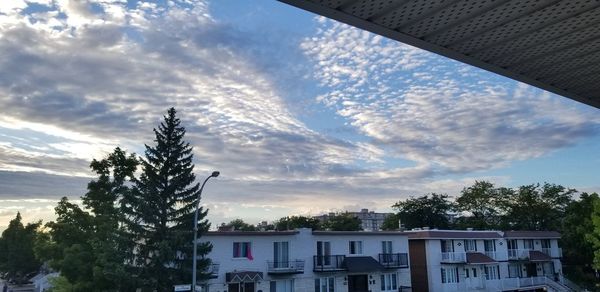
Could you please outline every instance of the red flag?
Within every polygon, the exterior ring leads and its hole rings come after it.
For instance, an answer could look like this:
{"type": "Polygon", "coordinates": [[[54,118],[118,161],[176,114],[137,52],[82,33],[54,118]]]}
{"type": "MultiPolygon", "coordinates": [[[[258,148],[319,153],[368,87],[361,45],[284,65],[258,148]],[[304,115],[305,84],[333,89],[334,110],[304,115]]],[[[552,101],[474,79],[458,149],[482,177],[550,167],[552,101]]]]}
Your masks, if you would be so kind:
{"type": "Polygon", "coordinates": [[[251,245],[249,244],[247,244],[247,257],[249,260],[253,260],[253,257],[251,253],[251,245]]]}

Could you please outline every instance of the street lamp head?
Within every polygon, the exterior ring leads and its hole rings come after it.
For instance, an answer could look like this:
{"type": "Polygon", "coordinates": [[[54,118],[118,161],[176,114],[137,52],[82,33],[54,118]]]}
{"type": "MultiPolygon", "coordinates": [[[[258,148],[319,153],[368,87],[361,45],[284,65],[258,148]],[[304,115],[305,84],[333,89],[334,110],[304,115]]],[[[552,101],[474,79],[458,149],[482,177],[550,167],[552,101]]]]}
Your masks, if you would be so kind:
{"type": "Polygon", "coordinates": [[[219,171],[213,171],[213,174],[212,172],[211,177],[217,177],[221,174],[220,173],[219,171]]]}

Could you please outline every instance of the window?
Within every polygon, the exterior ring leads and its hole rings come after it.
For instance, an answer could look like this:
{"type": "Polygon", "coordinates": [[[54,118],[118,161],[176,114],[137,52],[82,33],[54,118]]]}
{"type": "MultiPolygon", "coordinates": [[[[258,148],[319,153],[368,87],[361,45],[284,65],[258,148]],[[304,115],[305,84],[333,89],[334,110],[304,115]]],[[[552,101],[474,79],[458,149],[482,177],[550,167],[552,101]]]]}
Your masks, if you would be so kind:
{"type": "Polygon", "coordinates": [[[484,271],[485,269],[485,276],[486,280],[491,280],[500,279],[500,275],[499,266],[496,265],[492,266],[487,266],[486,264],[484,271]]]}
{"type": "Polygon", "coordinates": [[[270,292],[294,292],[294,281],[293,279],[290,279],[286,280],[281,280],[271,281],[270,284],[270,292]]]}
{"type": "Polygon", "coordinates": [[[381,291],[397,291],[398,287],[397,282],[397,276],[394,272],[389,274],[383,274],[379,277],[381,277],[381,291]]]}
{"type": "Polygon", "coordinates": [[[465,273],[465,278],[469,278],[469,268],[465,268],[467,269],[464,269],[465,273]]]}
{"type": "Polygon", "coordinates": [[[317,241],[317,265],[320,266],[327,266],[331,265],[331,246],[330,242],[324,241],[317,241]]]}
{"type": "Polygon", "coordinates": [[[288,268],[289,266],[289,243],[287,242],[275,242],[273,243],[274,249],[274,268],[288,268]]]}
{"type": "Polygon", "coordinates": [[[474,278],[478,277],[477,276],[477,268],[472,268],[472,273],[474,278]]]}
{"type": "Polygon", "coordinates": [[[454,247],[453,240],[441,240],[441,252],[454,252],[454,247]]]}
{"type": "Polygon", "coordinates": [[[484,240],[484,250],[487,252],[494,252],[496,251],[495,240],[484,240]]]}
{"type": "Polygon", "coordinates": [[[349,244],[349,254],[362,254],[362,241],[350,241],[349,244]]]}
{"type": "Polygon", "coordinates": [[[542,249],[543,248],[547,249],[551,248],[551,243],[549,239],[545,239],[541,240],[542,249]]]}
{"type": "Polygon", "coordinates": [[[334,282],[335,282],[333,277],[330,277],[326,278],[319,278],[315,279],[315,292],[334,292],[334,282]]]}
{"type": "Polygon", "coordinates": [[[442,283],[458,283],[459,281],[458,268],[454,267],[452,268],[441,268],[441,273],[442,283]]]}
{"type": "Polygon", "coordinates": [[[518,247],[517,240],[513,239],[512,240],[508,240],[507,243],[507,248],[510,249],[514,249],[514,250],[518,249],[518,247]]]}
{"type": "Polygon", "coordinates": [[[530,249],[530,250],[534,248],[534,240],[532,239],[528,239],[524,240],[524,249],[530,249]]]}
{"type": "Polygon", "coordinates": [[[464,240],[464,248],[466,252],[473,251],[477,251],[477,247],[476,242],[475,240],[464,240]]]}
{"type": "Polygon", "coordinates": [[[522,273],[521,266],[520,264],[509,264],[508,267],[509,274],[509,278],[513,278],[522,277],[522,273]]]}
{"type": "Polygon", "coordinates": [[[233,258],[244,258],[253,259],[251,252],[251,243],[249,242],[234,242],[233,245],[233,258]]]}

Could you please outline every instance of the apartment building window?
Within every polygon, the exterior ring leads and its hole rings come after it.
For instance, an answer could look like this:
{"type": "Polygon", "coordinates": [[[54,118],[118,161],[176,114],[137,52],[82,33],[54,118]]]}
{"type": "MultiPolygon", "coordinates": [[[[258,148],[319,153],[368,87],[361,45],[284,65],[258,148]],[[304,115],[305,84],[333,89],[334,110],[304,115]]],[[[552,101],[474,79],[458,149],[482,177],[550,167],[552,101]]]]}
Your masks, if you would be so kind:
{"type": "Polygon", "coordinates": [[[522,272],[521,265],[519,264],[509,264],[508,266],[509,278],[513,278],[522,277],[522,272]]]}
{"type": "Polygon", "coordinates": [[[441,252],[454,252],[454,245],[453,240],[441,240],[441,252]]]}
{"type": "Polygon", "coordinates": [[[233,258],[243,258],[254,259],[252,258],[251,247],[251,242],[234,242],[233,245],[233,258]]]}
{"type": "Polygon", "coordinates": [[[320,266],[327,266],[331,265],[331,243],[327,241],[317,241],[317,265],[320,266]]]}
{"type": "Polygon", "coordinates": [[[397,282],[397,275],[394,273],[391,273],[387,274],[383,274],[379,277],[381,277],[381,291],[397,291],[398,287],[397,282]]]}
{"type": "Polygon", "coordinates": [[[495,252],[496,250],[495,240],[484,240],[484,250],[487,252],[495,252]]]}
{"type": "Polygon", "coordinates": [[[485,275],[486,280],[491,280],[500,279],[500,273],[499,266],[496,265],[492,266],[488,266],[486,265],[484,269],[485,275]]]}
{"type": "Polygon", "coordinates": [[[551,241],[548,239],[543,239],[542,241],[541,239],[541,244],[542,248],[546,249],[550,249],[551,247],[551,241]]]}
{"type": "Polygon", "coordinates": [[[451,267],[449,268],[441,268],[441,277],[442,283],[458,283],[459,281],[458,267],[451,267]]]}
{"type": "Polygon", "coordinates": [[[473,251],[477,251],[477,249],[476,240],[464,240],[464,248],[466,252],[473,251]]]}
{"type": "Polygon", "coordinates": [[[349,254],[362,254],[363,252],[362,245],[362,241],[350,241],[349,244],[349,254]]]}
{"type": "Polygon", "coordinates": [[[510,249],[514,249],[514,250],[518,249],[518,247],[517,240],[513,239],[511,240],[507,240],[507,248],[510,249]]]}
{"type": "Polygon", "coordinates": [[[282,280],[270,281],[270,292],[294,292],[294,280],[292,279],[288,279],[286,280],[282,280]]]}
{"type": "Polygon", "coordinates": [[[330,277],[326,278],[319,278],[315,279],[315,292],[335,292],[334,287],[335,282],[333,277],[330,277]]]}
{"type": "Polygon", "coordinates": [[[524,249],[534,249],[534,240],[532,239],[525,239],[524,241],[523,239],[524,245],[524,249]]]}
{"type": "Polygon", "coordinates": [[[288,268],[289,266],[289,243],[287,242],[273,242],[274,250],[274,268],[288,268]]]}

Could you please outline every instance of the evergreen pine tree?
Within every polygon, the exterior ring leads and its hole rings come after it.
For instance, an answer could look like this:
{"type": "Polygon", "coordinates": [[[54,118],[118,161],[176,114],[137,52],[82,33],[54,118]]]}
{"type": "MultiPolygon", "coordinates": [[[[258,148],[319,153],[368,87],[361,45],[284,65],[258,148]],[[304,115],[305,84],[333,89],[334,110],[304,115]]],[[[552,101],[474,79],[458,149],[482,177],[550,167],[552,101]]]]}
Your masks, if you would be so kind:
{"type": "MultiPolygon", "coordinates": [[[[193,227],[194,213],[198,200],[199,184],[195,181],[192,147],[183,139],[186,132],[176,115],[176,110],[171,108],[157,129],[154,129],[155,137],[155,145],[151,146],[146,145],[145,158],[141,161],[142,173],[136,183],[130,203],[132,207],[130,211],[134,224],[137,244],[136,248],[138,264],[142,267],[141,276],[144,280],[145,289],[161,291],[171,291],[174,284],[191,283],[193,227]]],[[[198,254],[201,259],[198,263],[199,279],[209,263],[204,257],[210,250],[210,244],[198,245],[198,254]]],[[[202,210],[199,214],[199,235],[208,230],[209,224],[205,217],[208,211],[202,210]]]]}

